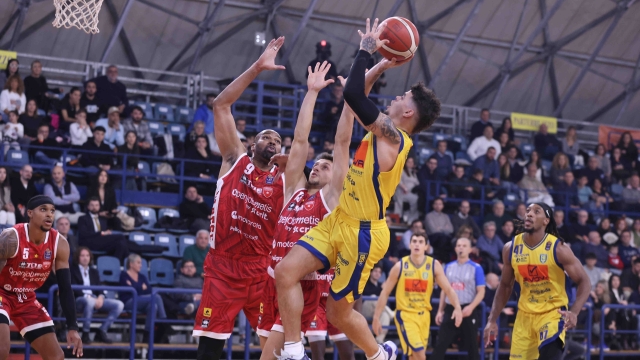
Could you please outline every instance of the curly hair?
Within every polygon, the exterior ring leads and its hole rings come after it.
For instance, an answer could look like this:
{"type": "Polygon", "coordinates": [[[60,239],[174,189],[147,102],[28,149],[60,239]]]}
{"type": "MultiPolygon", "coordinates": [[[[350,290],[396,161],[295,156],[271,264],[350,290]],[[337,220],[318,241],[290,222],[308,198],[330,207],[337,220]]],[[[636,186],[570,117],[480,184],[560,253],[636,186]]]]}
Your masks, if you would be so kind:
{"type": "Polygon", "coordinates": [[[416,134],[429,127],[439,118],[441,109],[441,103],[432,90],[427,88],[422,81],[412,86],[410,90],[412,94],[414,103],[416,104],[417,109],[418,121],[412,130],[412,134],[416,134]]]}

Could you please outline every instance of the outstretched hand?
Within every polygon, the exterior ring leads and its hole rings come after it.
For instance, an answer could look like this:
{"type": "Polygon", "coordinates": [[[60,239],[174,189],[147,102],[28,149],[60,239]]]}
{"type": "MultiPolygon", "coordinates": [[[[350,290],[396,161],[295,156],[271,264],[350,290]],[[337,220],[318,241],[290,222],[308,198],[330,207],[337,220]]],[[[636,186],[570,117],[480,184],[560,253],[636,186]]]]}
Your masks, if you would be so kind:
{"type": "Polygon", "coordinates": [[[358,31],[361,37],[360,49],[368,52],[372,54],[378,50],[382,45],[388,43],[388,40],[382,40],[379,38],[382,31],[386,25],[378,26],[378,17],[374,21],[373,26],[370,26],[370,20],[368,17],[366,21],[365,33],[359,30],[358,31]]]}
{"type": "Polygon", "coordinates": [[[278,38],[271,40],[260,57],[256,62],[256,65],[260,71],[269,70],[284,70],[285,66],[275,64],[275,58],[279,50],[284,43],[285,38],[282,36],[278,38]]]}
{"type": "Polygon", "coordinates": [[[316,62],[315,69],[312,69],[310,65],[308,68],[309,75],[307,79],[307,85],[309,91],[314,91],[318,92],[330,84],[334,83],[334,79],[325,80],[326,75],[332,65],[326,61],[321,64],[316,62]]]}
{"type": "Polygon", "coordinates": [[[73,348],[72,353],[77,357],[82,357],[83,355],[83,346],[81,338],[76,330],[69,330],[67,333],[67,349],[72,348],[73,348]]]}
{"type": "Polygon", "coordinates": [[[381,61],[379,62],[385,71],[386,70],[401,66],[407,63],[412,59],[413,59],[414,55],[412,54],[411,56],[405,59],[400,60],[396,58],[395,57],[390,60],[386,58],[383,57],[381,61]]]}

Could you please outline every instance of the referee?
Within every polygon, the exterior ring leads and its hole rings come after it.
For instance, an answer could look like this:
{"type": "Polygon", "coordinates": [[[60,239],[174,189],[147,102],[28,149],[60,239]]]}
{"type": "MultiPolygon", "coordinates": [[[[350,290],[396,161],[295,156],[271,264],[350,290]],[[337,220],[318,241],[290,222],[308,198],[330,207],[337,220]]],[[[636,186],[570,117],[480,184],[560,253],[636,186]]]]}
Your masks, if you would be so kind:
{"type": "MultiPolygon", "coordinates": [[[[480,323],[481,312],[477,307],[483,301],[485,290],[485,277],[482,267],[468,259],[471,251],[471,241],[466,238],[459,238],[456,242],[455,251],[457,255],[457,260],[446,264],[444,270],[447,278],[459,299],[462,308],[463,320],[459,328],[461,332],[463,343],[460,349],[468,352],[468,359],[473,360],[479,359],[478,346],[478,327],[480,323]]],[[[446,351],[457,335],[457,329],[452,319],[453,307],[442,291],[438,311],[435,321],[440,327],[436,344],[431,359],[439,360],[444,359],[446,351]]]]}

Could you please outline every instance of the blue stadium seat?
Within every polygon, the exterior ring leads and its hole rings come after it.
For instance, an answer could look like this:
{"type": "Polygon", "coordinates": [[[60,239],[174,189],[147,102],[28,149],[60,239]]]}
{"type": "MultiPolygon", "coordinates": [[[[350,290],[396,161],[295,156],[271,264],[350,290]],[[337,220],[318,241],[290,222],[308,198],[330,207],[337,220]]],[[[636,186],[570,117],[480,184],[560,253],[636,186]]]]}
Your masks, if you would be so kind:
{"type": "Polygon", "coordinates": [[[524,157],[528,159],[530,155],[533,151],[534,150],[534,146],[531,144],[522,144],[521,146],[521,150],[523,154],[524,157]]]}
{"type": "Polygon", "coordinates": [[[124,214],[129,214],[129,208],[123,205],[121,205],[117,207],[117,210],[126,213],[124,214]]]}
{"type": "Polygon", "coordinates": [[[170,124],[172,125],[168,125],[168,131],[170,134],[179,136],[180,141],[184,141],[184,140],[186,136],[186,130],[184,126],[180,124],[170,124]]]}
{"type": "Polygon", "coordinates": [[[158,210],[158,218],[162,218],[164,216],[168,216],[174,218],[178,218],[181,216],[180,215],[179,211],[174,209],[168,208],[163,208],[158,210]]]}
{"type": "Polygon", "coordinates": [[[142,226],[143,229],[149,231],[159,231],[159,229],[154,228],[154,226],[157,221],[156,211],[154,209],[147,207],[138,207],[137,209],[140,213],[142,216],[145,223],[142,226]]]}
{"type": "Polygon", "coordinates": [[[176,107],[175,112],[175,122],[190,124],[192,121],[194,114],[195,113],[193,109],[186,107],[179,106],[181,107],[176,107]]]}
{"type": "Polygon", "coordinates": [[[152,245],[151,237],[149,234],[142,232],[134,232],[136,231],[129,233],[129,241],[132,241],[137,243],[140,245],[152,245]]]}
{"type": "Polygon", "coordinates": [[[138,106],[143,109],[144,113],[144,118],[148,120],[153,119],[153,107],[150,103],[137,101],[133,103],[136,106],[138,106]]]}
{"type": "Polygon", "coordinates": [[[183,256],[185,250],[188,246],[195,245],[195,237],[191,235],[181,235],[179,239],[179,250],[180,256],[183,256]]]}
{"type": "Polygon", "coordinates": [[[76,156],[72,154],[68,154],[65,156],[66,155],[61,155],[60,160],[61,162],[66,164],[67,163],[71,161],[76,159],[76,156]]]}
{"type": "Polygon", "coordinates": [[[42,109],[37,109],[37,115],[40,116],[46,116],[46,111],[42,109]]]}
{"type": "Polygon", "coordinates": [[[110,256],[101,256],[97,258],[97,269],[99,273],[100,279],[101,282],[118,283],[121,271],[120,266],[120,262],[118,258],[110,256]]]}
{"type": "Polygon", "coordinates": [[[451,141],[452,140],[459,143],[460,145],[460,151],[466,151],[467,149],[467,139],[464,137],[460,135],[454,135],[451,137],[451,141]]]}
{"type": "Polygon", "coordinates": [[[429,158],[431,156],[435,153],[434,152],[433,150],[429,148],[424,147],[420,149],[418,161],[418,167],[425,163],[429,158]]]}
{"type": "Polygon", "coordinates": [[[158,122],[154,122],[150,121],[148,125],[149,125],[149,129],[152,136],[161,135],[163,135],[165,132],[165,128],[163,124],[158,122]]]}
{"type": "Polygon", "coordinates": [[[149,280],[151,285],[173,286],[174,278],[174,268],[173,263],[169,260],[160,258],[158,259],[154,259],[150,261],[150,278],[149,280]]]}
{"type": "Polygon", "coordinates": [[[617,201],[621,201],[622,199],[622,194],[624,187],[621,185],[616,183],[612,183],[614,184],[611,184],[611,193],[613,198],[617,201]]]}
{"type": "Polygon", "coordinates": [[[151,172],[149,163],[145,161],[139,161],[138,164],[138,169],[140,174],[150,174],[151,172]]]}
{"type": "Polygon", "coordinates": [[[18,150],[11,149],[7,152],[6,157],[6,162],[11,166],[16,167],[20,167],[24,165],[29,163],[29,156],[27,152],[18,150]]]}
{"type": "MultiPolygon", "coordinates": [[[[149,278],[149,268],[148,263],[146,259],[142,258],[141,261],[141,268],[140,273],[144,275],[148,278],[149,278]]],[[[128,258],[125,258],[124,263],[124,271],[126,271],[127,270],[128,258]]]]}
{"type": "Polygon", "coordinates": [[[438,141],[452,139],[451,135],[445,134],[434,134],[433,137],[433,148],[437,148],[437,145],[438,141]]]}
{"type": "Polygon", "coordinates": [[[173,258],[180,258],[181,256],[178,249],[178,243],[174,235],[172,235],[165,233],[160,233],[155,235],[155,239],[154,244],[158,246],[162,246],[167,249],[162,253],[162,256],[173,258]]]}
{"type": "Polygon", "coordinates": [[[154,110],[155,118],[156,120],[172,122],[174,121],[174,111],[171,105],[167,104],[161,104],[159,103],[155,105],[154,110]]]}
{"type": "Polygon", "coordinates": [[[472,163],[471,159],[465,151],[458,151],[455,156],[455,160],[462,159],[469,161],[471,163],[472,163]]]}

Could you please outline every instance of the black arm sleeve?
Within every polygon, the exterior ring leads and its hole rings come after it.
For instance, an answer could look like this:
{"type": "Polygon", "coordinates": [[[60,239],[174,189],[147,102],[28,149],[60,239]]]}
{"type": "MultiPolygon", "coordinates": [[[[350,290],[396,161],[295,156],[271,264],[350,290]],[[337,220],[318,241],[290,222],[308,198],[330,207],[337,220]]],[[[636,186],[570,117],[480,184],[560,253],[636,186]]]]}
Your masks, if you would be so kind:
{"type": "Polygon", "coordinates": [[[376,105],[365,95],[365,70],[371,56],[367,51],[359,50],[350,71],[344,91],[344,98],[347,103],[362,122],[366,126],[373,124],[379,116],[380,112],[376,105]]]}
{"type": "Polygon", "coordinates": [[[76,314],[75,300],[71,285],[70,269],[66,268],[67,269],[60,269],[56,271],[56,275],[59,287],[59,292],[60,304],[66,319],[68,330],[78,330],[76,314]]]}

